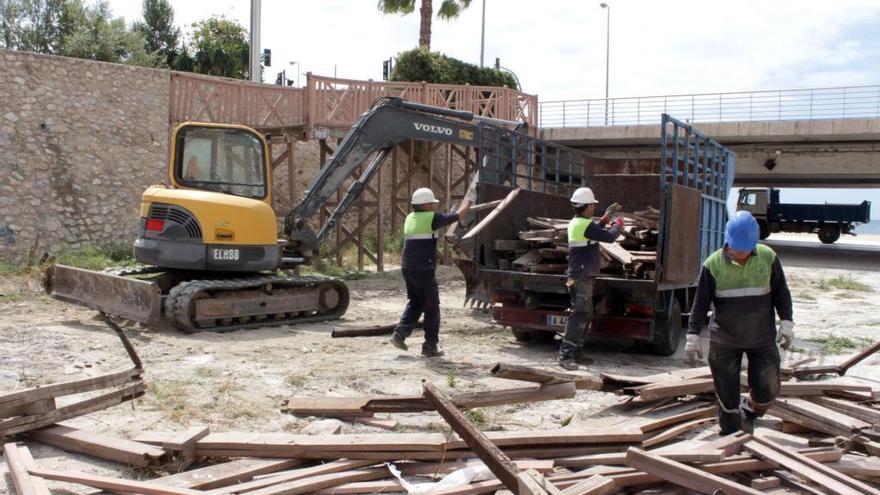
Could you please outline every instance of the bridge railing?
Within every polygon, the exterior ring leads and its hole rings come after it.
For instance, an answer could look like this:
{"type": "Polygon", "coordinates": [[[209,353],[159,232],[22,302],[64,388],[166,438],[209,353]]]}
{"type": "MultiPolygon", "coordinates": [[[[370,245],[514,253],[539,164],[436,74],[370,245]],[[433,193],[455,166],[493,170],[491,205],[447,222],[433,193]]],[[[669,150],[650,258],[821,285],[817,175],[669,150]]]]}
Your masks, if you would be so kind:
{"type": "Polygon", "coordinates": [[[541,102],[539,106],[539,127],[545,128],[560,127],[587,127],[621,125],[657,124],[663,112],[692,123],[707,122],[740,122],[880,117],[880,85],[843,87],[677,95],[556,101],[541,102]]]}

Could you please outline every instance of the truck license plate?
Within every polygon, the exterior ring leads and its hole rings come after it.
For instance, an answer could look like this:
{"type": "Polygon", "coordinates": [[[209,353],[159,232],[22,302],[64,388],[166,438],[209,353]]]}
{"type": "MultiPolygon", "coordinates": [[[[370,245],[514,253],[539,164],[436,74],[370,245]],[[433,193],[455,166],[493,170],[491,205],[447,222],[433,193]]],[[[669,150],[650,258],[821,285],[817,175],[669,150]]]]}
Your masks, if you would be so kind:
{"type": "Polygon", "coordinates": [[[550,314],[546,316],[548,326],[553,326],[564,327],[567,322],[567,316],[550,314]]]}
{"type": "Polygon", "coordinates": [[[237,248],[212,248],[212,259],[215,261],[238,261],[240,258],[240,250],[237,248]]]}

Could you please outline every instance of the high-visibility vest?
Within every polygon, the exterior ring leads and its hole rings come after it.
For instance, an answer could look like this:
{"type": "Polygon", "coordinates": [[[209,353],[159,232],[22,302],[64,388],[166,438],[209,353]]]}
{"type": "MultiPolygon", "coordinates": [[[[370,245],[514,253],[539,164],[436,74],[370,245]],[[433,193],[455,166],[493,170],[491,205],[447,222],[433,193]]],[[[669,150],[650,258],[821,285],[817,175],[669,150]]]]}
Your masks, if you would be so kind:
{"type": "Polygon", "coordinates": [[[427,239],[431,239],[436,238],[436,234],[432,228],[432,224],[435,212],[431,211],[425,212],[412,212],[407,215],[404,226],[404,240],[427,239]]]}
{"type": "Polygon", "coordinates": [[[585,235],[587,229],[592,222],[591,219],[580,216],[576,216],[568,223],[568,242],[569,248],[579,247],[583,247],[594,244],[597,244],[597,241],[587,239],[585,235]]]}
{"type": "Polygon", "coordinates": [[[740,265],[726,257],[723,249],[716,251],[705,260],[704,265],[711,273],[715,281],[715,298],[728,298],[761,296],[770,294],[772,266],[776,258],[776,253],[768,246],[757,244],[755,250],[755,254],[749,257],[744,265],[740,265]]]}

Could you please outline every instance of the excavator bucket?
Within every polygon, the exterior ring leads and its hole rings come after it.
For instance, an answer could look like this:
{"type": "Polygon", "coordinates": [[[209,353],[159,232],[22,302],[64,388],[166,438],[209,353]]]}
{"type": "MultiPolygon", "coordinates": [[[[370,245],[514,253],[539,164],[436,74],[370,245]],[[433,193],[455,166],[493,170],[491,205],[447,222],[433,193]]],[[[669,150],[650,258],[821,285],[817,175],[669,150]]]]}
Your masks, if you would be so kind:
{"type": "Polygon", "coordinates": [[[46,291],[54,298],[90,307],[114,316],[118,316],[150,325],[159,325],[162,321],[162,300],[160,287],[154,282],[119,276],[62,265],[53,265],[46,271],[45,284],[46,291]]]}

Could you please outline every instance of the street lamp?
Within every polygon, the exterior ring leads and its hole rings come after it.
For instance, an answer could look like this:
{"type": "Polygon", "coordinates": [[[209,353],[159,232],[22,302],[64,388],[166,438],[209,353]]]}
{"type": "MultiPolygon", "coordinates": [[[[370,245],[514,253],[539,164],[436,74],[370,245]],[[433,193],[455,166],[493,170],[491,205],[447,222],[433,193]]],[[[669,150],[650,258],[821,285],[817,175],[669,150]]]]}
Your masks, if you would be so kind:
{"type": "Polygon", "coordinates": [[[486,4],[486,0],[483,0],[482,5],[481,40],[480,63],[480,67],[483,68],[484,66],[484,52],[485,30],[485,24],[486,4]]]}
{"type": "Polygon", "coordinates": [[[610,7],[607,3],[603,2],[600,7],[607,10],[606,35],[606,86],[605,99],[606,97],[605,106],[605,125],[608,125],[608,109],[609,87],[609,76],[610,54],[610,7]]]}
{"type": "Polygon", "coordinates": [[[289,65],[291,66],[295,66],[296,68],[296,86],[298,87],[300,86],[299,71],[299,62],[297,61],[289,61],[289,65]]]}

